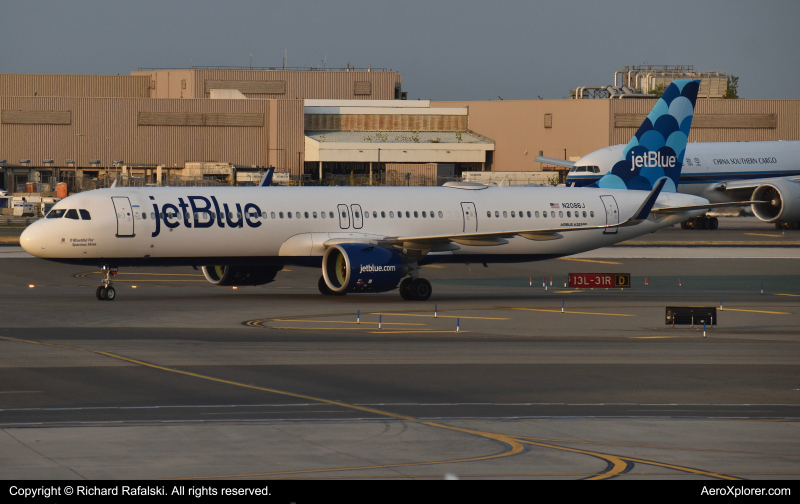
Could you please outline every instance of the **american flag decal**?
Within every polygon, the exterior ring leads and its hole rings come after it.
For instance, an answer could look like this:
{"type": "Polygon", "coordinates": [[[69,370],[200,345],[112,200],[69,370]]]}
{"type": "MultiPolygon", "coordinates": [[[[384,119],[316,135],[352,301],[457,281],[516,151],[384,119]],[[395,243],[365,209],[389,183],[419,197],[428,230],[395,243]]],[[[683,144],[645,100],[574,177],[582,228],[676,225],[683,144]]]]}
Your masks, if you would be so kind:
{"type": "Polygon", "coordinates": [[[554,209],[556,209],[560,208],[559,203],[550,203],[550,207],[554,209]]]}

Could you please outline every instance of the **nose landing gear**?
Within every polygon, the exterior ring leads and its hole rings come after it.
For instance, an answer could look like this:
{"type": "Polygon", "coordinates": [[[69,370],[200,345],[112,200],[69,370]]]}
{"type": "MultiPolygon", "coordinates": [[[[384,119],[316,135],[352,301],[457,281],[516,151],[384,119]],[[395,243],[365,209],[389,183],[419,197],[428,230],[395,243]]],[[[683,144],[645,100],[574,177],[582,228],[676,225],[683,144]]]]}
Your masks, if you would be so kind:
{"type": "Polygon", "coordinates": [[[103,265],[102,269],[105,274],[103,281],[103,285],[99,286],[96,290],[96,296],[98,300],[106,300],[113,301],[116,297],[116,292],[112,284],[111,278],[117,274],[118,269],[103,265]]]}

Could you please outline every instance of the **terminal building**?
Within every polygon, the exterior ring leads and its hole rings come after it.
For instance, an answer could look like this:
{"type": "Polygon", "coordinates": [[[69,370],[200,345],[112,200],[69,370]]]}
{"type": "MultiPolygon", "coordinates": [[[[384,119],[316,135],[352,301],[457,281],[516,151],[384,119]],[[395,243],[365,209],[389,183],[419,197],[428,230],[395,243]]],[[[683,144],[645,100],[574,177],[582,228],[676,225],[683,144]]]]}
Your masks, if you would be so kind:
{"type": "MultiPolygon", "coordinates": [[[[652,106],[652,99],[588,99],[582,88],[581,99],[449,102],[407,100],[400,74],[392,70],[348,67],[341,69],[257,69],[241,68],[142,69],[125,76],[0,74],[0,187],[13,192],[53,192],[57,182],[66,182],[70,192],[104,186],[122,174],[128,182],[142,185],[258,182],[266,167],[276,167],[277,178],[294,183],[417,185],[436,185],[470,171],[539,171],[546,168],[533,160],[537,155],[574,160],[601,147],[627,142],[652,106]]],[[[800,140],[800,100],[723,100],[709,96],[699,101],[690,141],[800,140]]],[[[669,76],[645,76],[643,80],[651,86],[668,80],[669,76]]]]}

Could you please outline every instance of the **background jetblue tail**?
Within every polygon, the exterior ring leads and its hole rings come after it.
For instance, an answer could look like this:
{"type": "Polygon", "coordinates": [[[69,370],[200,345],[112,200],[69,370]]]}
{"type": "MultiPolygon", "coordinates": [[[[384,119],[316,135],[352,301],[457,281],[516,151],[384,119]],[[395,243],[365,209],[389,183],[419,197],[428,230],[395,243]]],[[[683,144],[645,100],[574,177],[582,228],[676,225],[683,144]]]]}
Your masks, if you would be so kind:
{"type": "Polygon", "coordinates": [[[674,80],[667,88],[654,107],[625,148],[622,154],[611,170],[596,183],[597,188],[651,190],[656,182],[665,175],[668,179],[662,192],[676,192],[680,176],[700,82],[696,80],[674,80]]]}

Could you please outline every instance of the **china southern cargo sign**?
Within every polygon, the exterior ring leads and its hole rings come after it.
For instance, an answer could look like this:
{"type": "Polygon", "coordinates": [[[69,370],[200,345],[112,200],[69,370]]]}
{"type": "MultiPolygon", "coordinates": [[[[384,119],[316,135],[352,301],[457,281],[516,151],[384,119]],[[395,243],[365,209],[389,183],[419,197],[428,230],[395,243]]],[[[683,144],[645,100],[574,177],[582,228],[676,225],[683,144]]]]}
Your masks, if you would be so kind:
{"type": "Polygon", "coordinates": [[[626,288],[630,287],[630,274],[624,273],[606,273],[602,274],[590,273],[569,273],[569,286],[573,288],[612,288],[610,287],[626,288]]]}

